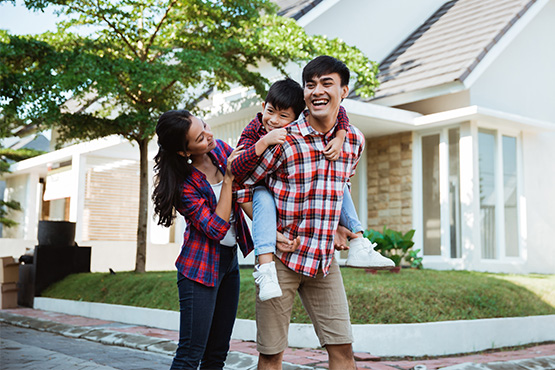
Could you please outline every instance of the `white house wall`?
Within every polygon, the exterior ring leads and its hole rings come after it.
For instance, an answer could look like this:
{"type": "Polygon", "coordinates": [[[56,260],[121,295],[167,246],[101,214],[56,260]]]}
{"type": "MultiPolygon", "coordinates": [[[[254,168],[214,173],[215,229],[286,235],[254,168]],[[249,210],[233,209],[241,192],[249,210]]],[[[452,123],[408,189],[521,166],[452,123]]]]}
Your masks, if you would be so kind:
{"type": "Polygon", "coordinates": [[[526,25],[510,44],[506,47],[470,87],[470,105],[476,105],[522,116],[555,123],[555,83],[555,75],[554,71],[555,61],[555,10],[555,1],[552,0],[544,6],[540,13],[526,25]]]}
{"type": "Polygon", "coordinates": [[[527,245],[527,266],[526,270],[530,272],[555,273],[555,247],[552,241],[555,230],[555,218],[553,210],[555,209],[555,193],[554,189],[555,183],[555,133],[545,133],[541,134],[531,133],[523,133],[523,178],[524,196],[520,205],[525,205],[524,214],[527,230],[525,241],[527,245]]]}
{"type": "Polygon", "coordinates": [[[390,0],[386,1],[376,0],[361,1],[357,0],[325,0],[304,17],[299,19],[299,23],[304,27],[307,33],[312,35],[317,34],[325,35],[331,38],[340,38],[348,44],[356,46],[372,60],[380,62],[386,57],[403,41],[441,6],[446,0],[390,0]],[[319,8],[326,10],[316,18],[312,17],[319,14],[319,8]]]}

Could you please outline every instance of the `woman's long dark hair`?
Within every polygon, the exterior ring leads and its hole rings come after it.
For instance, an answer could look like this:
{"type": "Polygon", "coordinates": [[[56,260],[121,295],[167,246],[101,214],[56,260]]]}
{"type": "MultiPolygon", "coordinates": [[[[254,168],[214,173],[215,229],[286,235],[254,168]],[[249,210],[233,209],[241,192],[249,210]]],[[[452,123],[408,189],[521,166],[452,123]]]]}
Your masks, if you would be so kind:
{"type": "Polygon", "coordinates": [[[160,116],[156,128],[156,132],[158,139],[159,150],[154,159],[155,164],[154,169],[155,174],[154,181],[154,187],[152,198],[154,205],[154,212],[159,217],[158,224],[168,228],[172,223],[175,216],[175,209],[180,207],[181,199],[182,185],[184,181],[191,173],[192,169],[192,165],[187,163],[187,158],[177,153],[180,152],[186,152],[187,146],[186,136],[191,126],[191,112],[184,110],[172,110],[164,113],[160,116]]]}

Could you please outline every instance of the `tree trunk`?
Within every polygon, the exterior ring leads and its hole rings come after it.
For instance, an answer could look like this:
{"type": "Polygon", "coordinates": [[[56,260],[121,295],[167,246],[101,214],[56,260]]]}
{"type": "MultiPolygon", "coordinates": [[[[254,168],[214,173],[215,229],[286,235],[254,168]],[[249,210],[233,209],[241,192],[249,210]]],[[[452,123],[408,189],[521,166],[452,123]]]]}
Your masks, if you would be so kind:
{"type": "Polygon", "coordinates": [[[144,274],[146,266],[146,256],[147,234],[148,204],[148,146],[149,138],[146,139],[138,140],[140,152],[140,183],[139,206],[137,237],[137,248],[136,257],[135,272],[144,274]]]}

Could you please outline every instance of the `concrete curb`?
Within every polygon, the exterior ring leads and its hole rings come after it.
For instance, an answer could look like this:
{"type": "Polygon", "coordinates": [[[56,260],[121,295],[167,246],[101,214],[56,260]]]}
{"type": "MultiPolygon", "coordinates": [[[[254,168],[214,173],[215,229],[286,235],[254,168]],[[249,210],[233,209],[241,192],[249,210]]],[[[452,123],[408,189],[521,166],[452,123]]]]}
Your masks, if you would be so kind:
{"type": "MultiPolygon", "coordinates": [[[[353,346],[354,352],[364,352],[384,357],[423,356],[441,356],[536,343],[555,341],[555,315],[523,317],[449,321],[415,324],[387,324],[353,325],[353,333],[355,340],[353,346]]],[[[125,306],[37,297],[33,308],[49,311],[138,325],[178,331],[179,312],[125,306]]],[[[291,324],[289,330],[289,346],[299,348],[319,348],[320,344],[311,324],[291,324]]],[[[234,327],[232,338],[247,341],[256,341],[256,326],[254,321],[237,319],[234,327]]]]}
{"type": "Polygon", "coordinates": [[[117,345],[135,349],[150,351],[173,356],[173,355],[178,344],[170,340],[149,337],[131,333],[124,333],[110,330],[87,327],[74,326],[66,324],[57,323],[41,319],[14,314],[0,310],[0,322],[4,322],[13,325],[58,334],[69,337],[84,339],[110,345],[117,345]]]}
{"type": "Polygon", "coordinates": [[[539,357],[532,359],[515,360],[508,363],[506,362],[494,362],[485,364],[465,363],[442,368],[441,370],[508,370],[513,369],[517,370],[522,369],[535,369],[539,370],[546,369],[555,369],[555,356],[549,356],[545,357],[539,357]]]}

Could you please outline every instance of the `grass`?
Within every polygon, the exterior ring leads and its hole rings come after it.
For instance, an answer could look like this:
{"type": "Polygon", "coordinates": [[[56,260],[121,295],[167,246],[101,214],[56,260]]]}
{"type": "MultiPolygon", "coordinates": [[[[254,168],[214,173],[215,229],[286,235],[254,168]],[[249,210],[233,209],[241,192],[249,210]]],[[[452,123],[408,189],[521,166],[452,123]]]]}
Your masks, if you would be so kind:
{"type": "MultiPolygon", "coordinates": [[[[360,269],[342,268],[343,279],[351,310],[351,320],[353,324],[398,323],[414,323],[453,320],[467,320],[487,318],[529,316],[555,314],[555,275],[515,275],[457,271],[416,270],[404,269],[398,275],[383,271],[373,276],[360,269]]],[[[91,273],[71,275],[48,288],[42,295],[46,297],[137,306],[170,310],[179,310],[176,283],[176,272],[149,272],[141,275],[130,272],[119,272],[115,275],[104,273],[91,273]]],[[[238,318],[255,319],[255,285],[251,275],[252,269],[241,269],[241,287],[238,318]]],[[[292,313],[292,323],[309,323],[309,319],[297,296],[292,313]]]]}

